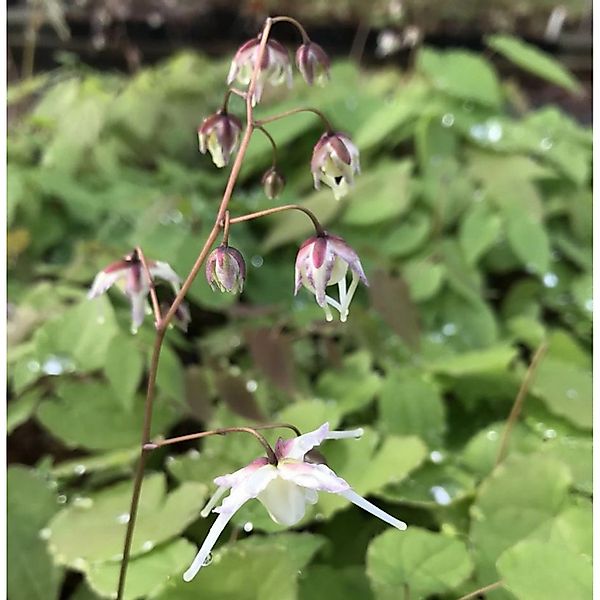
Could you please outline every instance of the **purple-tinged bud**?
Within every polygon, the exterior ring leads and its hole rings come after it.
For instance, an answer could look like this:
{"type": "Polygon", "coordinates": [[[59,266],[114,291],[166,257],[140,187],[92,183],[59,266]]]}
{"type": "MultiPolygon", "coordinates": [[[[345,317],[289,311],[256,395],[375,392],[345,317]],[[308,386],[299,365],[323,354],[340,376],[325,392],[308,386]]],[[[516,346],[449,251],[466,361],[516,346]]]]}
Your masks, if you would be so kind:
{"type": "Polygon", "coordinates": [[[295,287],[294,294],[297,294],[302,285],[314,294],[318,304],[324,309],[327,321],[332,321],[333,317],[330,307],[335,308],[339,312],[341,322],[346,321],[348,315],[349,307],[359,282],[368,283],[357,253],[341,238],[327,234],[313,236],[303,243],[298,252],[295,265],[295,287]],[[338,284],[339,300],[334,299],[326,294],[326,287],[338,284]],[[351,282],[348,289],[346,279],[349,269],[352,276],[351,282]]]}
{"type": "Polygon", "coordinates": [[[329,79],[330,59],[321,46],[311,41],[300,46],[296,53],[296,64],[304,79],[309,86],[314,83],[319,86],[325,86],[329,79]]]}
{"type": "Polygon", "coordinates": [[[275,167],[272,167],[265,172],[262,178],[263,189],[268,199],[272,200],[277,198],[283,190],[285,186],[285,178],[277,171],[275,167]]]}
{"type": "Polygon", "coordinates": [[[242,292],[246,275],[246,268],[244,259],[241,253],[236,249],[221,243],[209,256],[206,265],[206,278],[214,292],[218,289],[222,292],[227,292],[235,294],[242,292]]]}
{"type": "Polygon", "coordinates": [[[242,123],[238,118],[222,110],[204,119],[198,130],[199,146],[200,152],[204,154],[209,151],[216,166],[221,168],[227,165],[231,156],[237,149],[242,129],[242,123]]]}
{"type": "Polygon", "coordinates": [[[321,181],[332,188],[336,201],[348,194],[349,189],[354,183],[354,176],[360,173],[359,151],[352,141],[345,133],[324,133],[315,145],[311,161],[311,169],[313,176],[315,188],[319,190],[321,181]]]}
{"type": "MultiPolygon", "coordinates": [[[[291,89],[292,83],[292,69],[288,52],[285,47],[274,39],[269,39],[266,44],[265,51],[260,66],[255,88],[252,98],[253,107],[260,101],[265,83],[276,86],[286,83],[291,89]]],[[[235,79],[242,85],[246,85],[250,83],[258,55],[260,44],[260,36],[248,41],[239,48],[232,61],[226,84],[231,85],[235,79]]]]}

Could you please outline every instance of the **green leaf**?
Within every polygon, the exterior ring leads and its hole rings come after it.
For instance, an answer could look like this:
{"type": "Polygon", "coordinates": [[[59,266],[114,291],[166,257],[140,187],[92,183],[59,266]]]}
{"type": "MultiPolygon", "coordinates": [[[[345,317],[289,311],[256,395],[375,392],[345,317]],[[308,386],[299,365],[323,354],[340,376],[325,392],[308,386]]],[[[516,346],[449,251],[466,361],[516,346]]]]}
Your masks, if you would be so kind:
{"type": "Polygon", "coordinates": [[[501,99],[500,89],[496,74],[488,62],[476,54],[460,50],[438,52],[429,48],[423,48],[419,53],[417,61],[417,68],[428,77],[433,85],[441,91],[458,98],[474,101],[495,107],[499,106],[501,99]]]}
{"type": "Polygon", "coordinates": [[[569,600],[587,600],[592,597],[592,564],[590,560],[577,554],[566,551],[562,546],[530,540],[526,540],[517,544],[502,554],[498,562],[498,570],[506,587],[521,600],[546,600],[550,598],[569,598],[569,600]]]}
{"type": "Polygon", "coordinates": [[[90,457],[82,457],[77,459],[61,462],[52,469],[52,475],[55,477],[68,479],[80,477],[85,474],[98,473],[108,471],[119,471],[125,474],[129,473],[131,465],[139,455],[139,447],[136,446],[130,449],[120,450],[98,454],[90,457]]]}
{"type": "Polygon", "coordinates": [[[347,225],[360,226],[370,226],[397,218],[408,210],[412,202],[412,195],[409,185],[413,164],[409,159],[400,162],[392,163],[387,162],[374,170],[359,176],[356,180],[354,188],[347,199],[341,201],[345,203],[345,209],[342,215],[342,222],[347,225]]]}
{"type": "MultiPolygon", "coordinates": [[[[124,600],[133,600],[143,597],[154,597],[162,592],[172,578],[179,577],[191,563],[196,552],[196,546],[183,539],[178,539],[172,543],[160,546],[154,550],[131,561],[128,568],[124,600]]],[[[119,562],[105,562],[92,564],[89,571],[85,576],[91,588],[103,597],[111,598],[117,588],[120,566],[119,562]]]]}
{"type": "Polygon", "coordinates": [[[278,416],[278,422],[294,423],[302,432],[310,431],[320,427],[324,422],[329,422],[331,429],[337,427],[341,420],[342,414],[341,406],[332,400],[325,401],[314,399],[294,403],[289,405],[280,412],[278,416]]]}
{"type": "MultiPolygon", "coordinates": [[[[379,447],[380,437],[373,429],[366,427],[361,440],[334,441],[325,443],[322,450],[328,464],[338,475],[346,480],[358,494],[365,496],[381,492],[386,485],[402,481],[408,474],[422,463],[427,453],[426,445],[416,436],[405,437],[387,436],[379,447]]],[[[317,512],[327,518],[337,511],[347,506],[347,501],[338,495],[321,493],[317,506],[317,512]]]]}
{"type": "Polygon", "coordinates": [[[461,223],[459,237],[459,242],[463,251],[466,261],[470,264],[475,264],[480,257],[493,245],[498,241],[499,236],[501,229],[501,220],[499,216],[492,213],[487,205],[483,203],[479,203],[474,205],[461,223]]]}
{"type": "Polygon", "coordinates": [[[381,377],[373,371],[371,355],[363,351],[347,356],[340,369],[328,369],[323,372],[316,383],[316,394],[326,401],[334,401],[343,414],[351,413],[364,407],[370,403],[378,392],[381,386],[381,377]]]}
{"type": "Polygon", "coordinates": [[[196,600],[200,598],[218,598],[222,600],[255,600],[259,598],[277,598],[281,600],[293,600],[297,598],[298,576],[324,542],[318,535],[284,533],[270,536],[255,536],[221,547],[214,551],[211,564],[201,570],[191,582],[187,583],[182,580],[172,581],[162,594],[158,595],[158,600],[196,600]]]}
{"type": "MultiPolygon", "coordinates": [[[[113,562],[117,565],[120,560],[132,493],[132,482],[126,481],[101,490],[84,498],[75,499],[54,517],[48,526],[50,530],[49,546],[56,562],[87,573],[95,563],[113,562]]],[[[198,517],[206,496],[206,486],[195,483],[185,483],[167,495],[165,475],[156,473],[144,478],[132,547],[132,556],[145,555],[160,544],[175,537],[198,517]]]]}
{"type": "Polygon", "coordinates": [[[581,93],[582,89],[576,78],[559,62],[555,60],[548,54],[531,45],[526,43],[519,39],[508,35],[493,35],[486,38],[487,45],[519,66],[543,79],[576,93],[581,93]]]}
{"type": "Polygon", "coordinates": [[[512,249],[525,267],[532,269],[535,273],[542,274],[548,272],[550,264],[550,241],[545,228],[541,223],[527,217],[526,215],[514,213],[507,221],[506,226],[506,231],[507,237],[512,249]]]}
{"type": "MultiPolygon", "coordinates": [[[[120,448],[129,448],[139,436],[139,429],[143,420],[144,404],[141,398],[136,399],[133,410],[125,410],[121,402],[108,386],[95,381],[86,381],[64,380],[57,386],[55,399],[43,401],[37,410],[37,418],[52,434],[61,439],[68,447],[80,447],[97,450],[112,450],[120,448]]],[[[156,401],[152,429],[154,435],[164,432],[176,415],[172,407],[164,401],[156,401]]]]}
{"type": "Polygon", "coordinates": [[[41,396],[39,390],[34,388],[24,393],[21,397],[8,401],[6,414],[7,428],[7,435],[10,435],[11,432],[29,419],[33,414],[40,400],[41,396]]]}
{"type": "Polygon", "coordinates": [[[540,364],[535,374],[534,383],[532,387],[533,392],[540,397],[551,412],[566,419],[578,427],[585,429],[592,429],[592,379],[590,370],[579,367],[547,356],[540,364]]]}
{"type": "Polygon", "coordinates": [[[441,446],[446,426],[445,417],[445,409],[439,389],[434,383],[424,378],[421,373],[407,370],[391,372],[385,380],[379,398],[379,409],[380,427],[382,431],[399,435],[417,435],[433,448],[441,446]]]}
{"type": "Polygon", "coordinates": [[[51,517],[55,514],[59,507],[56,500],[56,495],[35,471],[19,466],[13,466],[7,470],[7,558],[8,562],[7,579],[8,594],[11,600],[54,600],[58,598],[62,576],[62,570],[54,565],[46,548],[45,535],[41,534],[51,517]]]}
{"type": "Polygon", "coordinates": [[[363,568],[354,566],[337,569],[322,565],[314,565],[303,571],[299,579],[299,600],[313,600],[317,598],[327,598],[327,600],[373,600],[373,595],[363,568]]]}
{"type": "Polygon", "coordinates": [[[471,509],[472,523],[470,536],[474,549],[474,555],[477,568],[478,582],[482,585],[491,583],[499,579],[495,566],[496,561],[502,552],[530,534],[543,524],[553,518],[564,508],[571,480],[567,466],[539,454],[535,455],[511,456],[480,485],[476,499],[471,509]]]}
{"type": "Polygon", "coordinates": [[[592,317],[593,282],[591,274],[584,274],[572,280],[571,291],[575,300],[582,311],[592,317]]]}
{"type": "MultiPolygon", "coordinates": [[[[577,437],[569,435],[567,435],[545,440],[543,450],[546,455],[562,462],[569,467],[573,481],[573,487],[582,493],[592,495],[593,491],[593,444],[591,439],[577,437]]],[[[554,431],[550,429],[546,431],[554,431]]]]}
{"type": "Polygon", "coordinates": [[[426,212],[416,208],[411,210],[399,224],[394,223],[392,231],[383,239],[379,243],[379,247],[381,252],[393,257],[399,257],[406,256],[415,251],[425,242],[431,230],[431,220],[426,212]]]}
{"type": "Polygon", "coordinates": [[[120,400],[126,409],[131,408],[144,368],[144,360],[134,340],[129,336],[119,334],[111,340],[106,356],[105,373],[113,392],[120,400]]]}
{"type": "Polygon", "coordinates": [[[476,374],[503,371],[517,355],[517,350],[511,346],[503,345],[498,345],[479,351],[469,352],[456,355],[429,362],[425,366],[430,372],[459,377],[476,374]]]}
{"type": "Polygon", "coordinates": [[[474,568],[464,543],[459,540],[440,533],[435,533],[416,527],[410,527],[404,532],[391,529],[376,537],[370,544],[367,555],[367,573],[373,585],[378,599],[396,599],[402,593],[416,599],[425,598],[434,594],[449,593],[468,578],[474,568]]]}
{"type": "Polygon", "coordinates": [[[445,269],[444,265],[430,262],[426,260],[418,259],[405,264],[403,271],[403,275],[409,286],[412,301],[419,302],[430,299],[438,293],[443,283],[445,274],[445,269]]]}
{"type": "Polygon", "coordinates": [[[48,321],[36,332],[35,339],[38,354],[42,365],[48,358],[57,360],[63,364],[63,370],[92,371],[103,367],[111,340],[117,334],[118,328],[116,322],[114,311],[106,295],[90,300],[84,300],[68,310],[58,318],[48,321]]]}

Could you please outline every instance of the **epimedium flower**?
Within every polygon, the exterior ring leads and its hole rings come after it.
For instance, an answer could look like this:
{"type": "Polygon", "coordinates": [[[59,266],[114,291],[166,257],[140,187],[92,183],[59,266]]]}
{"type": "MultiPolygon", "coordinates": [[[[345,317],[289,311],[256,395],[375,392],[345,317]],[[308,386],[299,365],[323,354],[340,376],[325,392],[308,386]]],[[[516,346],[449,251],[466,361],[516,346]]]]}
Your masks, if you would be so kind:
{"type": "Polygon", "coordinates": [[[321,46],[311,41],[308,41],[300,46],[296,53],[296,63],[299,70],[308,85],[313,85],[313,83],[319,86],[324,86],[329,80],[330,59],[321,46]]]}
{"type": "Polygon", "coordinates": [[[298,252],[295,265],[295,287],[294,294],[297,294],[302,285],[314,294],[318,304],[324,309],[327,321],[332,321],[333,317],[330,307],[335,308],[339,312],[341,321],[346,322],[350,305],[360,280],[368,287],[368,282],[357,254],[342,238],[328,234],[324,232],[308,239],[302,244],[298,252]],[[327,294],[326,287],[338,284],[339,298],[337,301],[327,294]],[[346,277],[349,269],[352,276],[351,284],[347,287],[346,277]]]}
{"type": "Polygon", "coordinates": [[[359,151],[348,135],[342,133],[328,132],[322,135],[314,147],[311,163],[311,169],[313,176],[315,188],[319,190],[321,181],[332,188],[335,199],[339,200],[347,194],[350,188],[354,183],[354,176],[360,173],[359,151]]]}
{"type": "MultiPolygon", "coordinates": [[[[88,298],[93,299],[106,291],[115,284],[128,297],[131,303],[132,315],[132,327],[136,331],[142,323],[144,318],[148,295],[150,291],[150,283],[137,252],[133,251],[122,259],[110,264],[97,274],[88,293],[88,298]]],[[[175,293],[179,293],[181,279],[167,263],[148,259],[147,264],[152,279],[162,279],[170,283],[175,293]]]]}
{"type": "MultiPolygon", "coordinates": [[[[274,39],[268,39],[260,67],[252,99],[253,107],[260,101],[265,83],[275,86],[287,83],[288,87],[292,87],[292,69],[287,49],[274,39]]],[[[260,43],[260,36],[246,42],[238,49],[232,61],[226,84],[231,85],[235,79],[244,86],[250,83],[258,55],[260,43]]]]}
{"type": "Polygon", "coordinates": [[[263,185],[263,189],[267,198],[271,200],[276,199],[282,192],[285,186],[285,178],[277,170],[274,166],[266,171],[263,176],[261,182],[263,185]]]}
{"type": "Polygon", "coordinates": [[[361,437],[363,429],[348,431],[331,431],[327,422],[314,431],[286,440],[279,438],[275,447],[276,464],[272,464],[266,457],[258,458],[242,469],[214,479],[218,488],[200,514],[205,517],[212,511],[219,514],[191,565],[183,576],[185,581],[191,581],[205,563],[218,538],[232,517],[249,499],[258,498],[275,522],[287,526],[293,526],[303,518],[307,504],[315,504],[318,499],[318,492],[323,491],[340,495],[361,508],[400,530],[406,529],[406,524],[382,510],[355,492],[345,480],[335,474],[331,469],[321,462],[308,461],[307,456],[313,448],[325,441],[361,437]],[[230,489],[229,495],[215,508],[220,499],[230,489]]]}
{"type": "Polygon", "coordinates": [[[205,270],[206,278],[214,292],[218,289],[222,292],[227,292],[235,294],[243,291],[246,274],[246,267],[244,259],[241,253],[236,249],[226,244],[222,244],[211,252],[207,260],[205,270]]]}
{"type": "Polygon", "coordinates": [[[218,112],[204,119],[198,130],[199,148],[201,153],[210,152],[214,164],[219,168],[221,168],[227,165],[231,156],[236,150],[239,144],[240,135],[242,130],[242,123],[238,118],[228,113],[224,110],[219,110],[218,112]]]}

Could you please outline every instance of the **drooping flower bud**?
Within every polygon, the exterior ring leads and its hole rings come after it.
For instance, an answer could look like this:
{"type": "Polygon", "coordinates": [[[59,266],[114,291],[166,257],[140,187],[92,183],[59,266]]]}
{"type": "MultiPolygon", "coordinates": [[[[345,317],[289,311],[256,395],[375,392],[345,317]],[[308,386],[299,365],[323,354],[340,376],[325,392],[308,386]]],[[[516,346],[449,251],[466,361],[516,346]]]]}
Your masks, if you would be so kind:
{"type": "MultiPolygon", "coordinates": [[[[260,67],[252,99],[253,107],[260,101],[265,83],[276,86],[286,83],[291,89],[292,83],[292,70],[288,52],[285,47],[275,40],[269,39],[266,44],[264,55],[260,67]]],[[[227,80],[228,86],[235,80],[244,85],[249,85],[258,56],[260,44],[260,36],[248,41],[240,47],[233,58],[227,80]]]]}
{"type": "Polygon", "coordinates": [[[321,46],[311,41],[300,46],[296,53],[296,64],[304,79],[308,85],[316,84],[323,87],[329,80],[330,59],[321,46]]]}
{"type": "Polygon", "coordinates": [[[319,190],[321,181],[332,188],[336,200],[340,199],[346,195],[354,182],[354,176],[360,173],[359,152],[357,148],[349,137],[342,133],[324,133],[314,147],[311,163],[311,169],[313,176],[315,188],[319,190]]]}
{"type": "Polygon", "coordinates": [[[221,110],[216,113],[204,119],[201,125],[198,129],[199,147],[201,153],[205,154],[208,149],[214,163],[217,167],[221,168],[227,165],[231,156],[237,149],[242,129],[242,123],[236,116],[228,114],[225,110],[221,110]]]}
{"type": "Polygon", "coordinates": [[[214,292],[218,289],[222,292],[227,292],[235,294],[242,292],[246,275],[246,268],[244,259],[241,253],[237,249],[221,243],[209,256],[206,263],[206,278],[214,292]]]}
{"type": "Polygon", "coordinates": [[[278,197],[285,187],[285,178],[277,171],[275,167],[270,167],[264,174],[262,178],[263,189],[268,199],[272,200],[278,197]]]}
{"type": "Polygon", "coordinates": [[[295,287],[294,294],[297,294],[302,285],[314,294],[318,304],[324,309],[327,321],[333,321],[330,305],[338,311],[342,322],[346,321],[349,310],[349,306],[360,280],[368,287],[368,282],[357,254],[342,238],[326,234],[311,237],[303,243],[298,252],[295,265],[295,287]],[[339,301],[326,294],[326,287],[338,284],[339,294],[339,301]],[[346,276],[349,268],[353,277],[348,288],[346,286],[346,276]]]}

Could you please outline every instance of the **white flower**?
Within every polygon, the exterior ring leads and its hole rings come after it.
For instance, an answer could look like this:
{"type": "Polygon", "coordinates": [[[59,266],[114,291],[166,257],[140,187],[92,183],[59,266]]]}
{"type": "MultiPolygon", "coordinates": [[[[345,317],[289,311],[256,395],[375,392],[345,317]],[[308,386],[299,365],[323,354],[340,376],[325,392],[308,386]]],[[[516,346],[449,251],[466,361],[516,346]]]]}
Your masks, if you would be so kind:
{"type": "Polygon", "coordinates": [[[339,200],[347,194],[350,188],[354,183],[354,176],[360,173],[359,150],[346,134],[329,132],[323,134],[314,147],[311,162],[311,169],[313,176],[315,189],[320,189],[321,181],[332,188],[335,199],[339,200]]]}
{"type": "Polygon", "coordinates": [[[357,254],[342,238],[328,234],[322,234],[310,238],[303,243],[298,252],[295,265],[295,289],[293,293],[297,294],[302,285],[314,294],[318,304],[324,309],[327,321],[333,321],[330,305],[339,312],[341,321],[346,322],[350,305],[360,280],[367,286],[368,282],[357,254]],[[339,301],[326,294],[326,287],[338,284],[339,301]],[[352,275],[352,281],[347,289],[346,282],[346,276],[349,268],[352,275]]]}
{"type": "MultiPolygon", "coordinates": [[[[88,293],[88,298],[94,298],[105,292],[111,287],[116,284],[129,299],[132,307],[132,325],[135,330],[143,323],[147,299],[150,289],[150,283],[144,271],[142,263],[136,251],[122,259],[109,265],[97,274],[88,293]]],[[[159,278],[165,280],[171,284],[176,294],[179,290],[181,279],[167,263],[158,261],[148,261],[147,265],[152,278],[159,278]]]]}
{"type": "Polygon", "coordinates": [[[315,431],[287,440],[279,439],[274,450],[278,464],[270,464],[266,457],[258,458],[245,467],[231,474],[215,478],[218,489],[202,511],[202,516],[207,516],[211,510],[219,514],[189,569],[183,575],[184,581],[190,581],[203,566],[219,536],[235,513],[248,499],[257,498],[263,504],[274,521],[287,526],[292,526],[299,522],[305,514],[306,504],[316,504],[319,490],[339,494],[358,506],[400,530],[406,529],[406,524],[380,509],[353,491],[348,483],[324,464],[316,464],[305,461],[305,456],[311,449],[328,439],[358,438],[364,433],[362,429],[350,431],[331,431],[326,423],[315,431]],[[213,508],[227,490],[231,491],[219,507],[213,508]]]}

